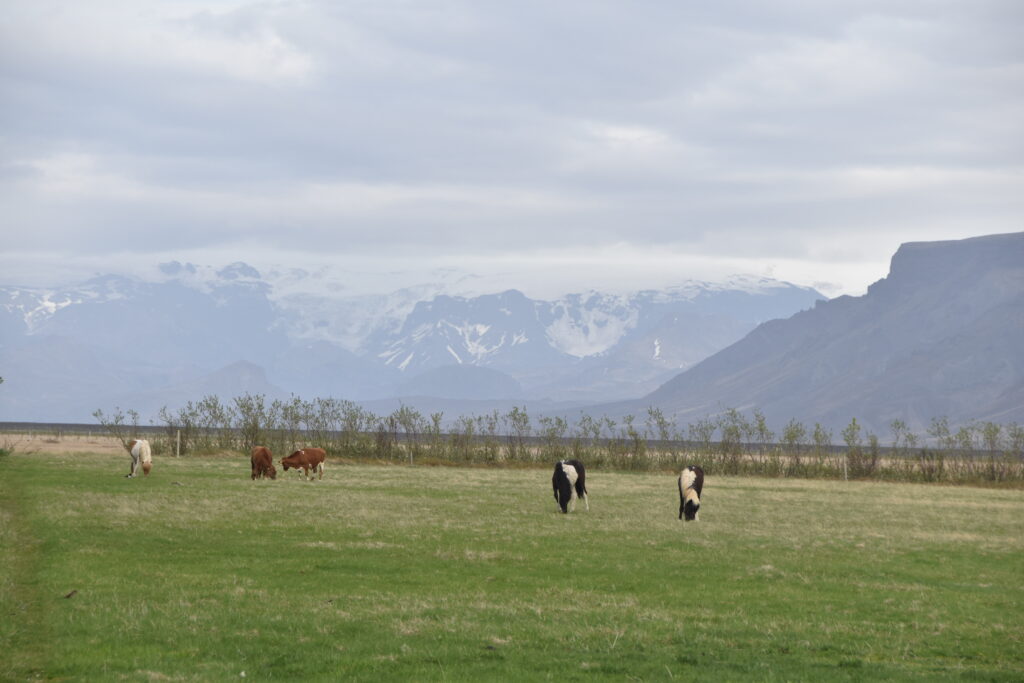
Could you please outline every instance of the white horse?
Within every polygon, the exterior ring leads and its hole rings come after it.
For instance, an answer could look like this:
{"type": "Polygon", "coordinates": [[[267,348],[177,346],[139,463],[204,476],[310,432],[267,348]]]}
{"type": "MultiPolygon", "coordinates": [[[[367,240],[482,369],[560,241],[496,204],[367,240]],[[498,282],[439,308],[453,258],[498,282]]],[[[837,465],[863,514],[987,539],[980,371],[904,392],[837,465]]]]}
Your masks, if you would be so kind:
{"type": "Polygon", "coordinates": [[[131,478],[135,477],[140,463],[140,461],[144,475],[148,476],[151,470],[152,462],[151,448],[148,440],[131,440],[127,444],[132,460],[130,473],[126,477],[131,478]]]}

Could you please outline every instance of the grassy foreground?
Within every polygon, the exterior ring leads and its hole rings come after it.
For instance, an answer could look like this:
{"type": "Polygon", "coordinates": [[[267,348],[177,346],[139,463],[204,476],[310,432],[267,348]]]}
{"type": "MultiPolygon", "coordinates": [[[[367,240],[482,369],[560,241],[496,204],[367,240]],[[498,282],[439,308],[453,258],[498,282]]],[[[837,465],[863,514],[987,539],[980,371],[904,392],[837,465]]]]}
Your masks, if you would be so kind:
{"type": "Polygon", "coordinates": [[[591,510],[556,515],[548,471],[328,465],[325,480],[309,484],[292,477],[252,483],[245,458],[159,458],[150,479],[125,480],[128,457],[15,455],[0,456],[0,679],[159,680],[171,679],[448,680],[640,679],[645,680],[833,680],[922,679],[1021,680],[1024,676],[1024,494],[1020,491],[896,484],[712,477],[707,482],[700,523],[677,522],[675,478],[656,474],[590,474],[591,510]]]}

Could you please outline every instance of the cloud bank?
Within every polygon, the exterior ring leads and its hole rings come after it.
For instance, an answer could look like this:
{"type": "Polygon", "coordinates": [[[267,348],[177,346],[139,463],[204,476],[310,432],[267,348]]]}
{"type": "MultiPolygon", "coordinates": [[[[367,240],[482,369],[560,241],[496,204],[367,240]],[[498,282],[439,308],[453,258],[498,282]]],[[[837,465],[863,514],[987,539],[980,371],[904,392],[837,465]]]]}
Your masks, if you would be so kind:
{"type": "Polygon", "coordinates": [[[232,1],[208,2],[14,0],[0,18],[0,107],[5,270],[17,273],[17,263],[76,260],[234,254],[232,260],[274,257],[393,267],[504,269],[542,278],[573,272],[595,287],[601,278],[690,277],[690,270],[769,273],[832,293],[860,290],[884,274],[889,257],[901,242],[1020,231],[1024,214],[1024,50],[1020,38],[1024,7],[1014,2],[841,2],[809,7],[804,3],[721,2],[707,7],[674,2],[594,3],[232,1]]]}

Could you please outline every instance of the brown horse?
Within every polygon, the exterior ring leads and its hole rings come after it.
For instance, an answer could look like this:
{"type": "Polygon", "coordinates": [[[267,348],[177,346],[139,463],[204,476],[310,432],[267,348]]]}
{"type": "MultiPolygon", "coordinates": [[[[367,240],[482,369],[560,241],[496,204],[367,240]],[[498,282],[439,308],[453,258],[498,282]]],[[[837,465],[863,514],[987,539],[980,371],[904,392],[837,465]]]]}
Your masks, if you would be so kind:
{"type": "Polygon", "coordinates": [[[261,446],[257,446],[252,449],[251,456],[252,480],[267,477],[270,479],[276,479],[276,469],[273,464],[271,452],[267,447],[261,446]]]}
{"type": "Polygon", "coordinates": [[[296,451],[289,456],[280,461],[283,468],[286,472],[290,468],[303,469],[307,480],[309,479],[309,473],[311,469],[319,474],[318,478],[322,479],[326,454],[325,450],[320,448],[304,448],[296,451]]]}

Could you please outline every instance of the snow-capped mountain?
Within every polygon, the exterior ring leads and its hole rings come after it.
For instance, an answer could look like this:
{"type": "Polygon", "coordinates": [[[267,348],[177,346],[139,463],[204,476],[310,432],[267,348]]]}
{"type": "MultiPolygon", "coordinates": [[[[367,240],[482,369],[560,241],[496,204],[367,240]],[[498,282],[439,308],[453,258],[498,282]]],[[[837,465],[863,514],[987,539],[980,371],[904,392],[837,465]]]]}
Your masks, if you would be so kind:
{"type": "Polygon", "coordinates": [[[373,346],[384,349],[377,355],[386,365],[410,374],[453,364],[488,367],[508,373],[521,383],[528,394],[561,399],[594,400],[603,395],[643,394],[676,373],[737,340],[762,321],[788,316],[822,298],[816,292],[774,281],[749,279],[735,282],[732,287],[699,283],[657,292],[645,291],[629,295],[613,295],[596,292],[570,295],[555,301],[532,300],[516,290],[470,298],[442,296],[417,304],[397,332],[380,335],[373,346]]]}
{"type": "Polygon", "coordinates": [[[456,294],[457,273],[437,283],[403,288],[385,295],[352,292],[338,274],[276,268],[263,273],[242,262],[216,268],[173,262],[160,265],[153,279],[104,274],[74,286],[56,289],[0,287],[0,374],[7,380],[0,395],[0,419],[87,419],[92,409],[115,403],[131,407],[134,399],[158,403],[162,387],[178,398],[188,386],[214,386],[202,379],[218,373],[215,386],[230,386],[231,368],[245,367],[248,379],[258,367],[267,393],[370,399],[415,394],[474,399],[518,397],[586,401],[639,397],[673,375],[735,341],[764,320],[792,315],[823,298],[816,291],[768,279],[738,278],[719,284],[692,282],[667,290],[614,294],[593,291],[548,301],[533,299],[516,290],[469,296],[456,294]],[[485,374],[458,368],[486,368],[485,374]]]}

